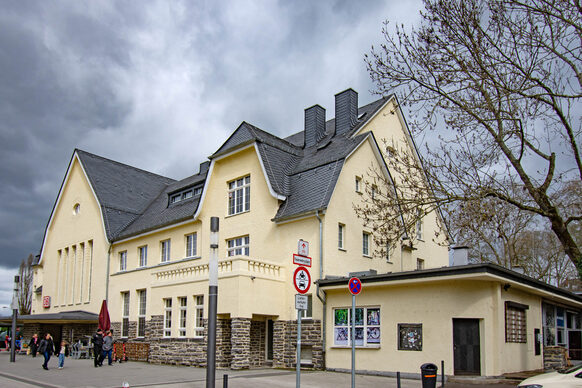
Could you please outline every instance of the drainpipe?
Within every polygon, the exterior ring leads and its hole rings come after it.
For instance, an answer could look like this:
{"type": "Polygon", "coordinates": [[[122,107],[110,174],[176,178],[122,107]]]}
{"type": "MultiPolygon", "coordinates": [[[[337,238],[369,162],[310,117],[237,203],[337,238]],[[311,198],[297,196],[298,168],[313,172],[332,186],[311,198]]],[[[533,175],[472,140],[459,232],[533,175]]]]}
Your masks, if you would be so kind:
{"type": "MultiPolygon", "coordinates": [[[[326,340],[326,296],[325,291],[321,290],[324,295],[320,295],[320,287],[318,282],[316,288],[316,294],[318,298],[322,303],[323,308],[322,327],[322,337],[323,369],[325,369],[326,340]]],[[[319,280],[323,279],[323,243],[322,224],[322,220],[319,214],[319,210],[316,210],[315,215],[319,222],[319,280]]]]}
{"type": "Polygon", "coordinates": [[[105,299],[108,306],[109,306],[108,298],[109,288],[110,267],[110,259],[112,247],[112,245],[110,242],[107,255],[107,259],[106,278],[106,292],[105,299]]]}

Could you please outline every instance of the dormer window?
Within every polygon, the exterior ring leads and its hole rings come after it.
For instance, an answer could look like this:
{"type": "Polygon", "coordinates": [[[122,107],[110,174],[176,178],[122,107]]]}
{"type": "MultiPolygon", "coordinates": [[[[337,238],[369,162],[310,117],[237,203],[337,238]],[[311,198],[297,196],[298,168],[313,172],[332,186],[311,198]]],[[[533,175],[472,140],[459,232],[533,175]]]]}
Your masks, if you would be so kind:
{"type": "Polygon", "coordinates": [[[201,194],[202,190],[201,186],[198,188],[188,188],[176,193],[170,194],[169,199],[169,204],[173,204],[193,197],[201,194]]]}

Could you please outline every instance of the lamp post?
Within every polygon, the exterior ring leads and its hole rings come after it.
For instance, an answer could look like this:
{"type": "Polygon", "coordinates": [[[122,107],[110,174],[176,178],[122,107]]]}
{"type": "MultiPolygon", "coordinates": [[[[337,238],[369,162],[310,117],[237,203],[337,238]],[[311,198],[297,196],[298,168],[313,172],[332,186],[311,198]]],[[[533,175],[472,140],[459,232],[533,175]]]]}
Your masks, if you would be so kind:
{"type": "Polygon", "coordinates": [[[14,278],[14,288],[13,292],[12,307],[11,305],[13,311],[12,316],[12,322],[11,343],[10,362],[15,362],[15,342],[16,326],[18,310],[18,294],[19,282],[20,278],[17,274],[14,278]]]}
{"type": "Polygon", "coordinates": [[[208,322],[207,357],[206,384],[206,388],[215,388],[215,372],[216,350],[216,336],[217,314],[218,277],[218,241],[219,221],[219,217],[211,217],[210,222],[210,246],[209,269],[209,299],[208,322]]]}

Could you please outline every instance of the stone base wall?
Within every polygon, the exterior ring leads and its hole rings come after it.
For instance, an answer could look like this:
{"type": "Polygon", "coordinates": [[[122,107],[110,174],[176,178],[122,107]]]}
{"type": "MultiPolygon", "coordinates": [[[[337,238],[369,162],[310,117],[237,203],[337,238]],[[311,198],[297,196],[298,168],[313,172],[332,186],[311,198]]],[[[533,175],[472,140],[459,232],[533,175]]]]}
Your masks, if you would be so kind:
{"type": "MultiPolygon", "coordinates": [[[[292,368],[296,366],[297,348],[297,321],[274,321],[274,355],[273,366],[277,367],[292,368]]],[[[301,343],[302,347],[311,347],[312,355],[311,363],[304,365],[318,369],[323,369],[323,352],[322,343],[321,320],[302,320],[301,325],[301,343]]]]}
{"type": "Polygon", "coordinates": [[[567,366],[566,353],[566,349],[561,346],[544,346],[543,354],[544,366],[544,370],[555,370],[564,368],[567,366]]]}
{"type": "MultiPolygon", "coordinates": [[[[243,369],[266,366],[266,343],[267,337],[265,321],[253,321],[247,318],[217,319],[216,358],[216,366],[220,368],[243,369]]],[[[135,338],[137,323],[131,321],[129,325],[130,333],[130,338],[120,338],[121,328],[121,322],[112,322],[112,327],[114,331],[114,339],[118,342],[147,342],[149,346],[149,362],[156,364],[165,364],[202,367],[206,367],[207,333],[205,329],[203,338],[163,338],[163,315],[156,315],[146,322],[146,338],[135,338]]],[[[296,359],[297,321],[274,321],[273,332],[273,367],[295,368],[296,359]]],[[[323,366],[323,357],[321,335],[321,320],[302,320],[302,347],[310,347],[312,352],[312,361],[303,366],[321,369],[323,366]]]]}

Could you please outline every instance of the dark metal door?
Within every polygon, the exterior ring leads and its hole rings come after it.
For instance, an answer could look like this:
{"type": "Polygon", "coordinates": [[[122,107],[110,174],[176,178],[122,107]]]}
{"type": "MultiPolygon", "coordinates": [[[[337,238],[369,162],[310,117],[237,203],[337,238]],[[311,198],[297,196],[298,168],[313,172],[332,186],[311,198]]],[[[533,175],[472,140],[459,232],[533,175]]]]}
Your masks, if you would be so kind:
{"type": "Polygon", "coordinates": [[[582,360],[582,336],[580,331],[575,331],[569,330],[568,333],[569,358],[573,360],[582,360]]]}
{"type": "Polygon", "coordinates": [[[268,319],[270,320],[267,320],[267,355],[266,359],[269,360],[273,360],[273,349],[274,343],[273,339],[274,329],[273,320],[268,319]]]}
{"type": "Polygon", "coordinates": [[[454,375],[480,375],[480,346],[479,323],[479,319],[453,319],[453,334],[454,356],[454,375]]]}

